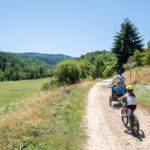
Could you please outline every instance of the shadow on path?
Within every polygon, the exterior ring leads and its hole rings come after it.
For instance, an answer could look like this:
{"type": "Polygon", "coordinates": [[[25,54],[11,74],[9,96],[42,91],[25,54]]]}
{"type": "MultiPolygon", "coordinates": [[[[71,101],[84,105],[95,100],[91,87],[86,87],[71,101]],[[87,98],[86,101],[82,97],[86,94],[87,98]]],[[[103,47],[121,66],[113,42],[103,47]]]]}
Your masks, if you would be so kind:
{"type": "Polygon", "coordinates": [[[140,141],[143,141],[144,138],[146,138],[144,131],[142,130],[139,131],[139,135],[138,136],[134,136],[132,132],[131,131],[130,127],[127,127],[127,130],[124,131],[125,133],[131,135],[136,138],[140,141]]]}
{"type": "Polygon", "coordinates": [[[115,103],[114,103],[112,107],[116,109],[120,109],[122,107],[121,104],[122,103],[117,102],[115,103]]]}

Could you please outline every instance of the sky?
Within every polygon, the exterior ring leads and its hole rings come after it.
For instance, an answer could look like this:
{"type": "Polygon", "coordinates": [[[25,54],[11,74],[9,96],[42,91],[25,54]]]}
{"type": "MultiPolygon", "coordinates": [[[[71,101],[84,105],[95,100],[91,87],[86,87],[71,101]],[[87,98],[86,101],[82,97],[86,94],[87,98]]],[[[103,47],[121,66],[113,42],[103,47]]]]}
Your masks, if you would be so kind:
{"type": "Polygon", "coordinates": [[[89,52],[100,50],[105,50],[110,51],[113,45],[114,39],[116,32],[120,32],[121,27],[120,26],[124,19],[128,17],[138,30],[140,35],[142,36],[144,46],[146,49],[147,44],[150,39],[150,23],[149,19],[150,13],[150,0],[0,0],[0,51],[21,53],[24,52],[33,52],[53,54],[62,54],[69,55],[74,57],[78,57],[89,52]]]}

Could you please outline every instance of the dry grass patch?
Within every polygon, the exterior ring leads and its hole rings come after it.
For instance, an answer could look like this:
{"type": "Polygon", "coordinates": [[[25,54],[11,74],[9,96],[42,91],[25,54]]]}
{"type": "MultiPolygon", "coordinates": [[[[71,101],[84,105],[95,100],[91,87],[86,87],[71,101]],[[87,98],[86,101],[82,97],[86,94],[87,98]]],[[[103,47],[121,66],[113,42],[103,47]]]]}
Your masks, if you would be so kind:
{"type": "Polygon", "coordinates": [[[47,124],[46,126],[45,120],[51,109],[52,105],[52,100],[59,96],[61,92],[62,89],[60,88],[61,89],[50,92],[46,92],[42,94],[37,98],[33,99],[29,102],[29,100],[22,108],[18,108],[18,110],[14,110],[12,113],[8,112],[1,115],[0,126],[0,133],[1,131],[0,138],[0,149],[5,148],[7,149],[10,143],[10,141],[19,139],[22,136],[38,136],[43,132],[42,129],[46,128],[47,124]]]}
{"type": "Polygon", "coordinates": [[[1,114],[0,125],[0,149],[7,150],[19,150],[24,148],[32,150],[58,149],[61,144],[61,150],[66,150],[67,147],[73,147],[70,149],[74,149],[80,146],[83,141],[84,137],[84,133],[81,124],[82,120],[82,116],[84,113],[85,98],[89,89],[92,85],[91,82],[85,82],[77,85],[70,86],[65,88],[61,87],[49,92],[49,91],[42,93],[39,97],[29,100],[21,107],[16,107],[16,109],[1,114]],[[75,143],[76,140],[76,145],[75,143]]]}
{"type": "MultiPolygon", "coordinates": [[[[150,67],[148,66],[144,66],[146,67],[136,68],[132,69],[132,73],[131,84],[135,84],[138,83],[142,84],[146,84],[150,83],[150,67]]],[[[125,81],[126,84],[130,84],[130,71],[126,72],[124,74],[126,80],[125,81]]]]}

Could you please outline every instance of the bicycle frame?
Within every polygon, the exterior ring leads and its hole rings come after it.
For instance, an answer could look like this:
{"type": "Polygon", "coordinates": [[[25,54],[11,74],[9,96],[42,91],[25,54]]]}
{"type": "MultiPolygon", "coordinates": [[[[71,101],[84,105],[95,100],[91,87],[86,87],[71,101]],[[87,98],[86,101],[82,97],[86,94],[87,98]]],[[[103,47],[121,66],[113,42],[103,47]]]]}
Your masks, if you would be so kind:
{"type": "MultiPolygon", "coordinates": [[[[129,108],[126,107],[126,110],[127,116],[122,117],[123,124],[127,127],[128,122],[129,122],[132,132],[136,137],[139,133],[139,123],[138,119],[136,115],[134,115],[134,111],[129,109],[129,108]]],[[[123,109],[122,112],[123,114],[123,109]]]]}

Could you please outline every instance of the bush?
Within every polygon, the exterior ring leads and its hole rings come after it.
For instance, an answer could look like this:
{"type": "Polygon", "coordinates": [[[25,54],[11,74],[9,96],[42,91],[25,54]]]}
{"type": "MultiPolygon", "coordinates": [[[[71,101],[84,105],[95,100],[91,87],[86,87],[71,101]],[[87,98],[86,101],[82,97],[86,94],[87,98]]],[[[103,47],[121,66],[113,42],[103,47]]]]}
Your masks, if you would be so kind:
{"type": "Polygon", "coordinates": [[[42,143],[42,144],[37,141],[32,137],[23,137],[20,139],[16,140],[12,142],[8,145],[9,149],[13,149],[26,150],[45,150],[44,146],[46,145],[42,143]]]}
{"type": "Polygon", "coordinates": [[[43,91],[50,90],[56,88],[58,85],[58,79],[54,77],[52,77],[49,82],[45,83],[42,88],[43,91]]]}
{"type": "Polygon", "coordinates": [[[80,78],[80,70],[79,63],[77,61],[73,60],[67,60],[57,65],[56,74],[57,79],[58,77],[58,82],[62,83],[73,84],[79,82],[80,78]]]}

